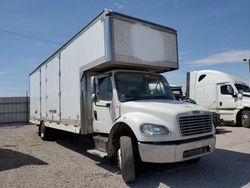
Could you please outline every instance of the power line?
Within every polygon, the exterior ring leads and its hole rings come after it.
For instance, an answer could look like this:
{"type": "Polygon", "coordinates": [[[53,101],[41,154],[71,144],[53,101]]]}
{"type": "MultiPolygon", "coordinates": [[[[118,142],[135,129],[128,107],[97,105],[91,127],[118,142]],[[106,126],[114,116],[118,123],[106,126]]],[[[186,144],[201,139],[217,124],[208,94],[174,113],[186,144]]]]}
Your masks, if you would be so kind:
{"type": "Polygon", "coordinates": [[[57,46],[62,45],[56,42],[40,38],[24,34],[20,33],[7,30],[1,29],[0,28],[0,32],[4,32],[10,34],[22,37],[31,39],[44,42],[47,43],[53,44],[55,45],[59,45],[57,46]]]}

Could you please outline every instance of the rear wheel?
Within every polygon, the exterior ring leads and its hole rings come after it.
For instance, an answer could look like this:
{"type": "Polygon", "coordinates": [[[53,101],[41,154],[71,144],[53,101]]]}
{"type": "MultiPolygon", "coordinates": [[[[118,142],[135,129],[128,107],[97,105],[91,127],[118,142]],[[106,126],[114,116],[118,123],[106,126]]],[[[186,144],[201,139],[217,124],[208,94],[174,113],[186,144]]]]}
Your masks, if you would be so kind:
{"type": "Polygon", "coordinates": [[[41,136],[41,125],[38,125],[38,136],[41,136]]]}
{"type": "Polygon", "coordinates": [[[243,127],[250,128],[250,111],[243,111],[241,117],[241,124],[243,127]]]}
{"type": "Polygon", "coordinates": [[[48,140],[49,138],[50,133],[50,129],[44,125],[43,121],[40,126],[40,135],[43,141],[44,140],[48,140]]]}
{"type": "Polygon", "coordinates": [[[134,153],[133,149],[132,142],[131,138],[128,136],[121,136],[119,141],[120,145],[120,149],[118,151],[118,156],[119,166],[121,169],[122,176],[124,181],[127,183],[133,182],[135,179],[135,166],[134,153]]]}

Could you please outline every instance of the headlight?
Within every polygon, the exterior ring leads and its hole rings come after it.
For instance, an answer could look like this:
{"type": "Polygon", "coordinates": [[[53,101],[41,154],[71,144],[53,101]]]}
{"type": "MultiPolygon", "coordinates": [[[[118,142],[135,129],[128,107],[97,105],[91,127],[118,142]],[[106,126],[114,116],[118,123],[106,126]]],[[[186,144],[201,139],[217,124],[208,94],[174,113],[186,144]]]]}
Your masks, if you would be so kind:
{"type": "Polygon", "coordinates": [[[159,135],[169,135],[170,133],[169,129],[163,126],[159,125],[147,124],[142,124],[140,128],[142,133],[148,136],[159,135]]]}

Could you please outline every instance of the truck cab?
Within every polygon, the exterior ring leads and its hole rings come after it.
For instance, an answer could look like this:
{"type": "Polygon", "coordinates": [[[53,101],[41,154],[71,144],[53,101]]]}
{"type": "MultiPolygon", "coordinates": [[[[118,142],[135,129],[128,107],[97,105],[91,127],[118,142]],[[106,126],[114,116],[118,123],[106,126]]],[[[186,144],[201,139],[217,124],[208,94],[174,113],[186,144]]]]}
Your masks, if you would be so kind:
{"type": "Polygon", "coordinates": [[[224,73],[219,71],[209,70],[202,70],[200,71],[195,71],[188,73],[188,84],[187,84],[190,98],[196,101],[199,105],[203,106],[212,111],[219,113],[221,118],[225,123],[230,124],[234,124],[238,123],[245,127],[250,127],[250,88],[245,82],[238,78],[229,74],[224,73]]]}
{"type": "Polygon", "coordinates": [[[175,100],[170,87],[166,79],[161,75],[144,71],[116,70],[101,75],[95,76],[95,88],[93,100],[93,130],[97,136],[96,147],[101,151],[107,153],[107,156],[112,157],[121,148],[121,141],[118,140],[124,135],[134,143],[132,147],[135,155],[144,162],[165,163],[170,163],[196,159],[213,151],[215,147],[214,127],[212,121],[211,113],[204,108],[193,104],[175,100]],[[102,133],[106,133],[106,144],[102,150],[100,145],[101,136],[104,140],[105,135],[102,133]]]}

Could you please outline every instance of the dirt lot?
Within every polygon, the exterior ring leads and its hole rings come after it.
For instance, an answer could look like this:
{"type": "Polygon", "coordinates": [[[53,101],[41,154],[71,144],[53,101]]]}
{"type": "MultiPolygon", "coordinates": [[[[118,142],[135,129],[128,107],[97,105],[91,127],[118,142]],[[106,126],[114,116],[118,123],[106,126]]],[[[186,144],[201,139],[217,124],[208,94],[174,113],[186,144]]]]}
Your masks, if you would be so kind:
{"type": "Polygon", "coordinates": [[[73,187],[151,187],[250,187],[250,129],[239,127],[225,127],[219,128],[219,132],[217,135],[217,149],[213,154],[203,157],[199,163],[194,165],[187,164],[165,165],[159,165],[147,164],[143,165],[140,175],[135,183],[128,185],[124,184],[118,169],[105,161],[86,153],[86,149],[91,145],[88,139],[81,136],[64,133],[60,134],[55,141],[42,141],[37,135],[37,127],[33,125],[29,125],[13,126],[0,126],[0,187],[73,187]]]}

